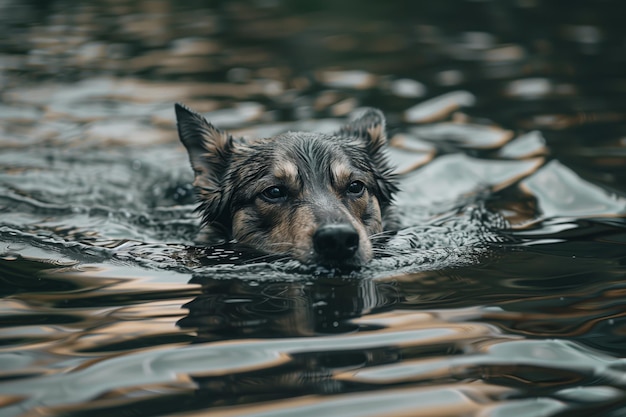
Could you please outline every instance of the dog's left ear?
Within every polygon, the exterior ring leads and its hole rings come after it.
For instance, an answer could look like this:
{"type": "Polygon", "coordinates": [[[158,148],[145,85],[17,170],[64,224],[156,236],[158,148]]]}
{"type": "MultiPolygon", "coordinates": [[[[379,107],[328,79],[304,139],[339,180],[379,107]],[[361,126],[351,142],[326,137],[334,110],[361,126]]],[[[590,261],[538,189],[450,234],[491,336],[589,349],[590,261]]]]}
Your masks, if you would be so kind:
{"type": "Polygon", "coordinates": [[[367,148],[369,154],[373,156],[377,154],[387,143],[386,128],[385,118],[383,114],[380,110],[373,108],[365,108],[360,111],[353,113],[350,117],[347,124],[336,133],[340,136],[357,138],[363,141],[367,148]]]}
{"type": "Polygon", "coordinates": [[[366,150],[372,162],[379,190],[379,199],[382,209],[385,210],[391,203],[394,193],[398,192],[397,180],[397,176],[393,173],[393,169],[390,165],[384,150],[387,144],[386,125],[385,117],[380,110],[373,108],[366,108],[352,114],[347,124],[340,129],[336,134],[338,136],[356,139],[366,150]]]}

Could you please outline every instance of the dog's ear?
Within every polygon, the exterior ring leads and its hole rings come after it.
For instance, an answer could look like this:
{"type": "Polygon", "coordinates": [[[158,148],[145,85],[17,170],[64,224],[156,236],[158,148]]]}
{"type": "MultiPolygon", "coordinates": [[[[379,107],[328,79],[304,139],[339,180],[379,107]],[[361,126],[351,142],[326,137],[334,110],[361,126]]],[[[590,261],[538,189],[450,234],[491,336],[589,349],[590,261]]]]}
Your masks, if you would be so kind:
{"type": "Polygon", "coordinates": [[[387,143],[386,128],[385,118],[383,114],[380,110],[373,108],[365,108],[355,112],[350,117],[347,124],[336,133],[340,136],[357,138],[364,142],[369,154],[373,156],[377,154],[387,143]]]}
{"type": "Polygon", "coordinates": [[[383,212],[390,205],[394,195],[398,190],[397,181],[397,177],[389,163],[386,153],[383,149],[387,146],[386,124],[385,118],[383,114],[380,110],[373,108],[365,108],[352,114],[349,119],[347,124],[340,129],[335,135],[357,140],[360,145],[364,147],[368,154],[373,166],[379,190],[378,196],[383,212]]]}
{"type": "Polygon", "coordinates": [[[181,141],[187,149],[192,167],[196,176],[217,183],[226,166],[231,151],[233,146],[233,139],[228,133],[220,131],[211,124],[201,115],[192,111],[186,107],[177,103],[175,107],[177,122],[178,133],[181,141]]]}
{"type": "Polygon", "coordinates": [[[179,138],[188,151],[190,162],[195,176],[194,185],[198,192],[201,202],[200,208],[205,223],[210,223],[218,217],[223,209],[222,205],[225,200],[223,193],[223,180],[234,146],[232,136],[225,132],[220,131],[207,121],[204,117],[177,103],[175,108],[179,138]]]}

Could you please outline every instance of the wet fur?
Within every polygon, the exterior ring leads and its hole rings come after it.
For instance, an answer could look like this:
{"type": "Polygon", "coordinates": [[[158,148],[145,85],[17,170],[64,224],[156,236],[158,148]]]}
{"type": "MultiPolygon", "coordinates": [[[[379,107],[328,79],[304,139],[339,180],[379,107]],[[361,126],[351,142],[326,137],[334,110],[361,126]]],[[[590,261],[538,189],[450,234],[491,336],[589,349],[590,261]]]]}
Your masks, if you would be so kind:
{"type": "Polygon", "coordinates": [[[289,132],[269,138],[251,139],[235,139],[230,134],[220,131],[198,114],[177,103],[176,108],[179,137],[187,149],[195,176],[194,185],[198,193],[199,207],[205,232],[204,238],[213,243],[233,240],[267,253],[284,254],[306,263],[325,263],[314,250],[313,235],[320,226],[339,223],[350,224],[358,231],[359,243],[358,252],[344,263],[360,265],[368,261],[373,257],[372,240],[384,235],[383,231],[393,231],[398,227],[392,204],[393,195],[397,190],[396,181],[383,152],[387,144],[384,116],[377,109],[367,109],[332,135],[302,132],[289,132]],[[275,185],[288,189],[288,198],[280,202],[268,202],[262,196],[263,191],[275,185]],[[366,185],[362,195],[357,197],[346,190],[353,181],[359,181],[366,185]]]}

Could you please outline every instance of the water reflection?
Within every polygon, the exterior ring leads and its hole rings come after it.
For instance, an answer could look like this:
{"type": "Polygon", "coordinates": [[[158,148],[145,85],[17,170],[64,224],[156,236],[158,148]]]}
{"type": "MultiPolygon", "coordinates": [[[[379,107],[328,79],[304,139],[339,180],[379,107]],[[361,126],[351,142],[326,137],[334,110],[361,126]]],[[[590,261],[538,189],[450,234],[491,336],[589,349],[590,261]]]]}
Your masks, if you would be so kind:
{"type": "Polygon", "coordinates": [[[317,279],[310,281],[280,282],[269,282],[232,279],[226,280],[214,278],[210,276],[195,276],[190,282],[202,284],[203,294],[184,306],[189,309],[189,315],[180,321],[179,325],[184,328],[197,328],[200,341],[225,340],[255,337],[290,337],[352,332],[357,330],[351,319],[375,312],[392,308],[398,301],[399,296],[393,284],[359,279],[317,279]]]}

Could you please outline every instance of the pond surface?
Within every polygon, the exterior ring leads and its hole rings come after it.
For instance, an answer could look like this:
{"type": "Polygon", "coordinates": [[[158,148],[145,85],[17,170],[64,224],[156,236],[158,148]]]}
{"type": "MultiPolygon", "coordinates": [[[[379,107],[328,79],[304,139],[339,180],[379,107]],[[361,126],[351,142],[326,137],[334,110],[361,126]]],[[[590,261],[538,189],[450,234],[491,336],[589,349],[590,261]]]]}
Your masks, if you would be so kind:
{"type": "Polygon", "coordinates": [[[232,1],[194,7],[171,1],[0,1],[0,6],[0,79],[0,416],[216,415],[221,416],[626,416],[626,35],[623,29],[624,6],[620,1],[549,3],[531,1],[341,2],[232,1]],[[266,136],[289,130],[332,132],[359,106],[375,106],[385,111],[392,147],[389,154],[402,178],[397,200],[404,226],[379,258],[363,269],[344,274],[287,260],[273,261],[233,246],[206,248],[193,245],[198,226],[188,158],[176,135],[173,104],[180,101],[206,115],[216,126],[241,136],[266,136]]]}

